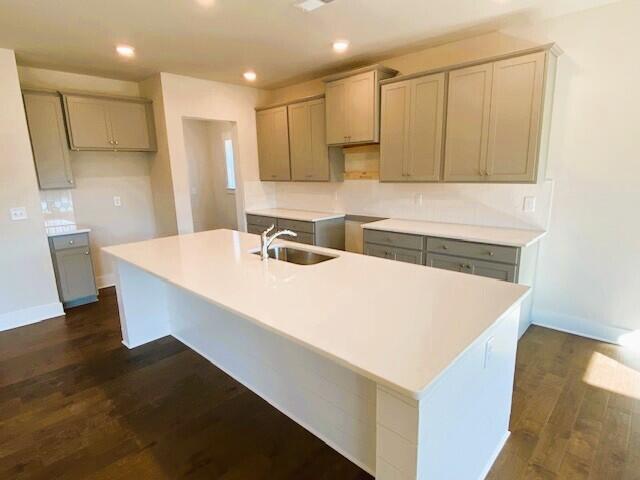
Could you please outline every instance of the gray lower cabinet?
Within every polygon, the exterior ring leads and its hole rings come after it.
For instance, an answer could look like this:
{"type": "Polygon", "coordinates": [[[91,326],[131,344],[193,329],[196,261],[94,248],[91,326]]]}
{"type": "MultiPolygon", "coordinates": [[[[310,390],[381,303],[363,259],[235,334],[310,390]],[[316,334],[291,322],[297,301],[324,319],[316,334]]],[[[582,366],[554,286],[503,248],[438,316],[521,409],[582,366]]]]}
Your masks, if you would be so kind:
{"type": "Polygon", "coordinates": [[[364,253],[368,255],[443,269],[482,276],[510,282],[517,282],[521,257],[519,248],[431,237],[402,233],[364,229],[364,253]]]}
{"type": "Polygon", "coordinates": [[[81,233],[51,237],[49,241],[59,294],[64,306],[70,307],[92,302],[97,300],[97,291],[95,283],[93,267],[90,252],[88,233],[81,233]]]}
{"type": "Polygon", "coordinates": [[[505,281],[513,283],[516,279],[517,269],[516,265],[511,265],[472,259],[439,254],[427,253],[426,265],[429,266],[454,271],[473,274],[505,281]]]}
{"type": "Polygon", "coordinates": [[[371,256],[420,265],[424,265],[424,259],[423,252],[419,251],[368,243],[365,246],[365,254],[371,256]]]}
{"type": "Polygon", "coordinates": [[[342,250],[345,248],[345,222],[344,218],[329,219],[313,222],[264,216],[260,215],[247,214],[247,229],[248,233],[260,234],[274,224],[278,230],[290,230],[296,233],[297,237],[293,238],[283,237],[287,240],[305,244],[318,246],[342,250]]]}

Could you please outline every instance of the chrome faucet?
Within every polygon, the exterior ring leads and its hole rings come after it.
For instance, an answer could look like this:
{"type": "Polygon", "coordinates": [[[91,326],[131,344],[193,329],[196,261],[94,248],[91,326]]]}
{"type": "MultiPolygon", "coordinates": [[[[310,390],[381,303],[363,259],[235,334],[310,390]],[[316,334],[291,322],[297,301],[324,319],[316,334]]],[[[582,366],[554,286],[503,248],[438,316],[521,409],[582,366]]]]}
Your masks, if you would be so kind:
{"type": "Polygon", "coordinates": [[[268,235],[275,227],[275,225],[271,225],[268,229],[262,232],[261,237],[261,248],[260,250],[261,260],[265,260],[268,259],[268,251],[269,247],[274,240],[279,237],[285,235],[297,237],[296,233],[290,230],[284,230],[278,231],[272,235],[268,235]]]}

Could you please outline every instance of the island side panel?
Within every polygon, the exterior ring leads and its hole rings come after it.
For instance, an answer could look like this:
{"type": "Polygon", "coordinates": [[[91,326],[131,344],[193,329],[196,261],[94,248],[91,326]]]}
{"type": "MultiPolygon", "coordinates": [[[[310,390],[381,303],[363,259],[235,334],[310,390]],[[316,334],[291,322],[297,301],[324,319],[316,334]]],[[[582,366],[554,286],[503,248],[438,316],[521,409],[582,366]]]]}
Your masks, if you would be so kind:
{"type": "Polygon", "coordinates": [[[376,386],[374,382],[302,346],[178,288],[171,287],[169,295],[170,323],[173,336],[194,350],[325,442],[344,456],[371,474],[375,472],[376,432],[376,386]]]}
{"type": "Polygon", "coordinates": [[[508,438],[520,311],[519,305],[504,316],[474,342],[429,388],[420,400],[410,398],[379,385],[377,389],[377,480],[426,480],[450,478],[475,480],[484,478],[508,438]]]}
{"type": "Polygon", "coordinates": [[[119,260],[116,266],[116,288],[120,320],[124,345],[129,348],[133,348],[160,338],[170,334],[169,315],[167,304],[167,286],[165,282],[146,272],[123,261],[119,260]]]}

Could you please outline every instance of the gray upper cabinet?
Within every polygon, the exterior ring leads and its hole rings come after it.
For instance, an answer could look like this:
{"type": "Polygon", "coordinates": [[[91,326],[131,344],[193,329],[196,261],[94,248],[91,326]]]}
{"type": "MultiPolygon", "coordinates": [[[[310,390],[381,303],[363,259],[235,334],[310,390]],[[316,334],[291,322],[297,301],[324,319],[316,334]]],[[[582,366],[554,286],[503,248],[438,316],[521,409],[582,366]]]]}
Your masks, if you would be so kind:
{"type": "Polygon", "coordinates": [[[291,174],[287,106],[282,106],[258,111],[256,113],[256,122],[257,130],[260,176],[261,180],[266,181],[287,181],[291,180],[291,174]]]}
{"type": "Polygon", "coordinates": [[[331,145],[341,145],[371,143],[377,143],[379,139],[380,91],[379,80],[391,77],[397,73],[396,71],[377,65],[363,69],[331,76],[324,79],[326,83],[326,144],[331,145]]]}
{"type": "Polygon", "coordinates": [[[70,153],[68,148],[60,95],[55,92],[46,92],[31,90],[24,90],[23,95],[26,115],[40,190],[68,188],[74,187],[74,181],[70,163],[70,153]]]}
{"type": "Polygon", "coordinates": [[[329,167],[328,150],[325,139],[325,103],[324,98],[288,105],[288,121],[291,167],[291,177],[293,181],[329,181],[329,167]]]}
{"type": "Polygon", "coordinates": [[[450,72],[446,142],[445,181],[520,182],[536,182],[544,90],[546,51],[526,55],[450,72]]]}
{"type": "Polygon", "coordinates": [[[155,135],[151,103],[143,99],[126,99],[87,95],[63,94],[69,137],[69,142],[72,150],[151,151],[156,150],[155,135]]]}
{"type": "Polygon", "coordinates": [[[543,98],[545,59],[545,51],[533,54],[504,60],[493,64],[493,81],[489,130],[486,173],[489,181],[502,182],[520,182],[535,181],[539,144],[543,98]]]}
{"type": "Polygon", "coordinates": [[[493,72],[492,64],[486,64],[453,71],[449,75],[444,179],[448,181],[485,181],[487,150],[491,101],[491,83],[493,72]]]}
{"type": "Polygon", "coordinates": [[[432,75],[385,85],[382,88],[380,179],[384,181],[400,182],[405,181],[438,181],[441,177],[444,117],[445,83],[445,73],[432,75]]]}

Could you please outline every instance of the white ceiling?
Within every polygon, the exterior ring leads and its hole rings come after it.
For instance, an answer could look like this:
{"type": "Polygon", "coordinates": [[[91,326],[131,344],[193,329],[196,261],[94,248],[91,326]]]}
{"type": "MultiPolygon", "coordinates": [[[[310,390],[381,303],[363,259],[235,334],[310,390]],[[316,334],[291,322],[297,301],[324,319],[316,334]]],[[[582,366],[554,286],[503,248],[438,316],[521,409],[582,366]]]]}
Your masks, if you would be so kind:
{"type": "Polygon", "coordinates": [[[448,38],[455,32],[476,32],[489,30],[518,21],[555,16],[611,2],[615,0],[338,0],[308,14],[294,6],[295,0],[0,0],[0,47],[15,49],[20,64],[133,80],[140,80],[161,71],[235,83],[245,83],[241,74],[248,69],[254,69],[258,75],[256,86],[269,88],[348,66],[366,63],[376,58],[448,38]],[[134,59],[124,59],[117,56],[113,47],[120,43],[133,45],[138,53],[134,59]],[[346,54],[338,55],[331,50],[331,43],[337,38],[348,38],[352,46],[346,54]]]}

